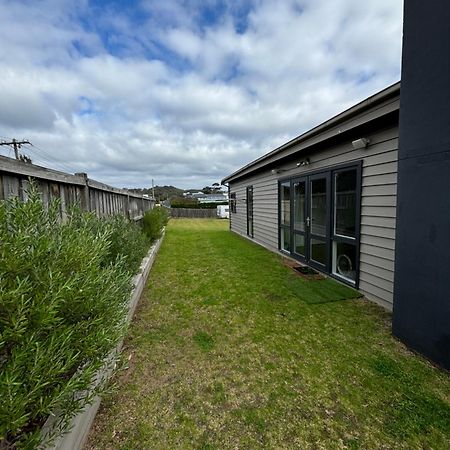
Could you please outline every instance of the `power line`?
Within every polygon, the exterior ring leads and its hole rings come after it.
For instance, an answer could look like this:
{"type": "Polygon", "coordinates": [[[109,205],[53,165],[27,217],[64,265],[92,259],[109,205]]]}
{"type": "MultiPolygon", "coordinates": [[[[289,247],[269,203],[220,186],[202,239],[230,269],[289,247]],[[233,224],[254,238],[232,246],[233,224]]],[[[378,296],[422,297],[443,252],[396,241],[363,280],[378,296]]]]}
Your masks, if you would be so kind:
{"type": "MultiPolygon", "coordinates": [[[[24,155],[19,155],[19,150],[23,144],[28,144],[33,145],[27,140],[17,141],[16,139],[12,139],[12,141],[8,142],[2,141],[4,142],[0,142],[0,146],[9,146],[13,148],[14,149],[15,157],[18,161],[22,158],[20,157],[24,158],[24,155]]],[[[27,161],[30,162],[32,161],[27,161]]]]}
{"type": "Polygon", "coordinates": [[[58,170],[65,172],[74,173],[78,171],[78,169],[75,169],[69,165],[61,161],[59,161],[55,158],[48,152],[32,143],[27,140],[19,141],[4,136],[0,136],[0,138],[11,141],[6,143],[6,141],[0,142],[0,145],[6,145],[10,147],[9,157],[12,148],[14,148],[15,154],[16,159],[23,160],[21,161],[31,162],[29,158],[24,155],[18,154],[18,149],[14,147],[14,143],[19,148],[23,145],[27,145],[27,151],[35,154],[37,158],[42,160],[46,165],[52,166],[58,170]]]}
{"type": "Polygon", "coordinates": [[[32,148],[29,148],[30,151],[34,151],[40,158],[45,160],[52,165],[62,171],[72,173],[76,172],[76,170],[75,170],[64,162],[60,161],[55,158],[48,152],[40,147],[36,146],[35,144],[31,144],[32,148]]]}
{"type": "Polygon", "coordinates": [[[76,171],[68,165],[60,161],[58,161],[51,155],[41,148],[33,144],[31,144],[32,147],[27,149],[37,155],[41,159],[48,164],[64,172],[74,173],[76,171]]]}

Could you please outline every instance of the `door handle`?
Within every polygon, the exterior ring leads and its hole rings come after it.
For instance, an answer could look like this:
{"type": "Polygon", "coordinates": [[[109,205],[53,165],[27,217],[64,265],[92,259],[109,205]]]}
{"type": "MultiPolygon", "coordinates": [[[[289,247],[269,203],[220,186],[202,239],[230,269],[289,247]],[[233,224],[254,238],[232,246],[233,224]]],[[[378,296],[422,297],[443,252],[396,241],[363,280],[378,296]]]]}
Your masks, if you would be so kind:
{"type": "Polygon", "coordinates": [[[306,226],[309,227],[310,227],[310,217],[307,217],[306,220],[306,226]]]}

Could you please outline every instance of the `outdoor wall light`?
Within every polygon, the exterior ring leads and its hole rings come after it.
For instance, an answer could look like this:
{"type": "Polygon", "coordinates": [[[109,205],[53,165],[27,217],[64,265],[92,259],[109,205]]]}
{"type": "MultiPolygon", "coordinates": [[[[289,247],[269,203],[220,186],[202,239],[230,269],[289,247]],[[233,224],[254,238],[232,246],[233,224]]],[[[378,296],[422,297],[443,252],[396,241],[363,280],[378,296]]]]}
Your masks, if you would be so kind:
{"type": "Polygon", "coordinates": [[[305,158],[307,159],[301,161],[296,164],[297,167],[302,167],[307,166],[311,163],[310,162],[309,158],[305,158]]]}
{"type": "Polygon", "coordinates": [[[272,175],[274,175],[284,172],[285,172],[289,169],[272,169],[271,172],[272,175]]]}
{"type": "Polygon", "coordinates": [[[352,141],[352,146],[356,151],[356,149],[360,149],[367,148],[370,142],[370,140],[366,138],[362,138],[352,141]]]}

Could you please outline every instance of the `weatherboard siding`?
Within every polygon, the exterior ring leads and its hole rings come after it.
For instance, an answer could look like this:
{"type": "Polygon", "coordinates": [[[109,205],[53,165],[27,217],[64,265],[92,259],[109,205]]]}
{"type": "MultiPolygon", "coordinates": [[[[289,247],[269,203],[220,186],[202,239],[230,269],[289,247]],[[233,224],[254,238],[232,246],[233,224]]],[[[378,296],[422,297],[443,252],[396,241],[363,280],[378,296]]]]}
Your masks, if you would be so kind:
{"type": "Polygon", "coordinates": [[[295,161],[275,166],[250,176],[246,176],[230,182],[230,193],[236,193],[237,203],[237,212],[231,214],[231,229],[240,234],[246,236],[246,186],[253,186],[254,202],[254,241],[273,251],[278,251],[278,178],[295,177],[342,164],[362,161],[361,223],[360,234],[360,266],[359,289],[365,296],[389,309],[392,309],[395,253],[395,226],[397,191],[398,126],[394,126],[365,135],[371,140],[368,149],[354,150],[350,142],[329,147],[323,150],[309,153],[304,152],[297,158],[301,160],[308,156],[311,165],[301,168],[295,168],[295,161]],[[275,167],[282,170],[278,175],[273,175],[270,170],[275,167]]]}

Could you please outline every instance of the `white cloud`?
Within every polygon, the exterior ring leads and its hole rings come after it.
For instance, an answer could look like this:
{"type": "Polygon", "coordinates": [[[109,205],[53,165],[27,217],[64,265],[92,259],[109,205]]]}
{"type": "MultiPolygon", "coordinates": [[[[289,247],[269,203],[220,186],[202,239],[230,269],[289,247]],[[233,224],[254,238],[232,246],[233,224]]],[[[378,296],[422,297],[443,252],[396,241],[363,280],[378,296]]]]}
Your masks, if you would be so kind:
{"type": "Polygon", "coordinates": [[[27,138],[39,147],[29,152],[37,163],[62,165],[75,171],[88,172],[92,178],[119,186],[148,186],[152,177],[159,184],[172,184],[183,187],[200,187],[218,180],[251,160],[399,79],[400,66],[402,3],[394,0],[330,0],[232,2],[216,17],[205,20],[204,7],[211,13],[218,2],[194,0],[142,1],[134,17],[113,9],[92,8],[88,2],[45,0],[37,2],[4,0],[0,17],[0,136],[27,138]],[[246,18],[238,14],[244,10],[250,11],[246,18]]]}

